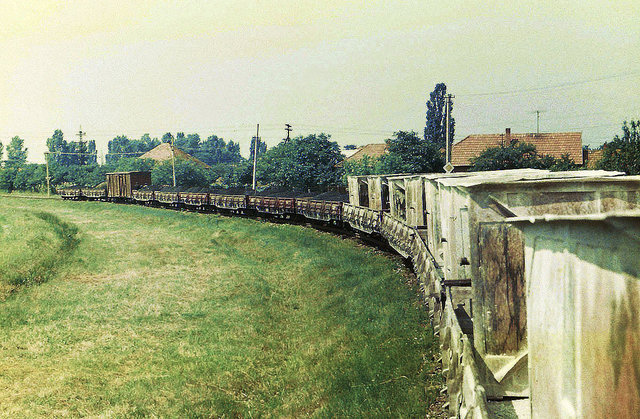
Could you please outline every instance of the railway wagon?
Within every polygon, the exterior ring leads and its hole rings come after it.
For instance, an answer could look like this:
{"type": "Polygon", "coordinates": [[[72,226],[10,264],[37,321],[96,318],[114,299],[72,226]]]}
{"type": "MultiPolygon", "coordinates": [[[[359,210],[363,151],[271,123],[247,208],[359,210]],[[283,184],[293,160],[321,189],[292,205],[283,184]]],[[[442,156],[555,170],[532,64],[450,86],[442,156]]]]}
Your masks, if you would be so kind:
{"type": "Polygon", "coordinates": [[[529,370],[531,414],[533,418],[640,418],[640,262],[640,211],[586,215],[537,216],[512,218],[514,224],[524,232],[527,291],[527,328],[529,343],[529,370]]]}
{"type": "Polygon", "coordinates": [[[155,191],[154,193],[155,201],[159,203],[164,206],[179,208],[183,205],[183,193],[177,188],[163,188],[165,189],[155,191]]]}
{"type": "Polygon", "coordinates": [[[248,196],[243,194],[210,194],[210,204],[214,206],[216,209],[225,211],[233,213],[244,213],[248,207],[248,196]]]}
{"type": "Polygon", "coordinates": [[[210,200],[210,193],[203,191],[187,191],[180,194],[183,203],[188,207],[200,210],[205,210],[211,205],[210,200]]]}
{"type": "Polygon", "coordinates": [[[342,222],[343,202],[339,201],[329,201],[313,199],[296,199],[296,214],[306,217],[306,218],[329,222],[336,224],[342,222]]]}
{"type": "Polygon", "coordinates": [[[62,199],[67,200],[78,200],[82,199],[83,195],[82,190],[78,187],[66,187],[62,188],[59,188],[57,191],[58,195],[60,195],[62,199]]]}
{"type": "Polygon", "coordinates": [[[376,210],[388,211],[390,206],[389,184],[386,175],[366,175],[362,176],[349,176],[347,180],[349,193],[349,204],[364,207],[376,210]]]}
{"type": "Polygon", "coordinates": [[[86,188],[82,189],[82,195],[89,200],[101,200],[103,201],[107,199],[107,192],[106,188],[102,187],[97,187],[95,188],[86,188]]]}
{"type": "Polygon", "coordinates": [[[592,178],[588,172],[534,174],[535,180],[524,176],[522,180],[472,177],[457,179],[442,179],[438,181],[443,190],[441,201],[444,246],[444,283],[472,287],[472,306],[467,311],[473,322],[473,345],[486,364],[483,378],[488,397],[523,396],[528,395],[527,360],[527,317],[524,248],[524,239],[518,228],[502,223],[506,218],[516,216],[533,216],[543,214],[594,214],[608,211],[640,208],[640,177],[621,176],[616,172],[595,172],[592,178]]]}
{"type": "Polygon", "coordinates": [[[151,205],[155,200],[155,191],[151,189],[137,189],[132,191],[132,196],[135,201],[147,205],[151,205]]]}
{"type": "Polygon", "coordinates": [[[249,195],[247,198],[247,207],[262,213],[282,216],[295,214],[296,206],[296,199],[292,197],[261,196],[261,195],[249,195]]]}
{"type": "Polygon", "coordinates": [[[115,172],[106,174],[107,188],[108,197],[114,199],[133,199],[133,190],[140,189],[141,187],[151,185],[151,172],[147,171],[133,171],[129,172],[115,172]]]}

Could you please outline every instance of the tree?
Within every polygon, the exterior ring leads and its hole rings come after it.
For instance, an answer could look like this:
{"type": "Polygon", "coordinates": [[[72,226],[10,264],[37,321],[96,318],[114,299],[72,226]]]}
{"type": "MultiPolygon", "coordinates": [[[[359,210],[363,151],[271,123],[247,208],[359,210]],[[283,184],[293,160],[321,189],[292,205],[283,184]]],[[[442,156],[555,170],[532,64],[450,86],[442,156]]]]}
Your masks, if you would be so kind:
{"type": "Polygon", "coordinates": [[[4,149],[3,151],[3,149],[4,147],[2,143],[0,141],[0,162],[2,159],[4,149]]]}
{"type": "MultiPolygon", "coordinates": [[[[445,105],[447,90],[445,83],[438,83],[430,94],[430,98],[427,103],[426,122],[426,126],[424,130],[424,140],[435,144],[442,148],[446,147],[446,122],[445,105]]],[[[449,121],[450,134],[450,138],[454,138],[455,119],[452,116],[449,121]]]]}
{"type": "Polygon", "coordinates": [[[378,174],[382,174],[382,159],[365,155],[360,159],[354,161],[352,160],[345,160],[343,163],[344,174],[343,172],[343,184],[347,185],[347,176],[360,176],[378,174]]]}
{"type": "MultiPolygon", "coordinates": [[[[209,180],[210,176],[204,168],[199,165],[187,160],[176,159],[175,164],[176,181],[177,186],[185,188],[196,187],[205,187],[209,185],[209,180]]],[[[155,166],[151,172],[153,185],[173,185],[173,167],[171,161],[166,161],[155,166]]]]}
{"type": "Polygon", "coordinates": [[[24,146],[24,140],[17,136],[14,136],[7,147],[7,156],[6,167],[13,168],[17,168],[22,167],[26,163],[27,155],[28,150],[24,146]]]}
{"type": "Polygon", "coordinates": [[[344,150],[356,150],[357,148],[358,147],[354,144],[349,144],[344,146],[344,150]]]}
{"type": "MultiPolygon", "coordinates": [[[[261,141],[259,143],[257,156],[258,155],[259,156],[263,154],[267,151],[267,146],[265,142],[261,141]]],[[[255,146],[255,137],[252,137],[252,139],[250,144],[250,148],[249,161],[253,161],[254,152],[255,146]]]]}
{"type": "Polygon", "coordinates": [[[46,140],[48,151],[53,154],[49,158],[50,163],[62,165],[66,165],[71,164],[71,155],[65,154],[69,152],[69,147],[68,143],[64,139],[63,133],[60,129],[56,129],[51,137],[46,140]]]}
{"type": "Polygon", "coordinates": [[[106,163],[114,163],[124,158],[137,157],[158,146],[160,142],[157,138],[151,139],[148,133],[142,136],[139,140],[130,140],[127,136],[121,135],[114,138],[113,140],[109,141],[108,148],[108,153],[106,156],[106,163]]]}
{"type": "Polygon", "coordinates": [[[547,169],[553,166],[557,161],[551,156],[540,156],[537,151],[535,145],[514,140],[509,144],[496,147],[488,148],[482,152],[479,156],[471,160],[472,165],[469,171],[483,171],[528,168],[547,169]]]}
{"type": "Polygon", "coordinates": [[[612,141],[604,144],[602,147],[603,151],[603,156],[596,166],[600,169],[622,171],[630,175],[640,174],[640,120],[634,121],[629,122],[624,121],[622,128],[623,134],[620,138],[617,134],[612,141]]]}
{"type": "Polygon", "coordinates": [[[335,142],[330,140],[330,135],[322,134],[312,134],[305,137],[301,136],[293,138],[288,141],[283,140],[276,146],[268,150],[260,159],[257,170],[257,177],[262,182],[277,186],[310,190],[324,190],[333,185],[337,185],[341,180],[342,169],[336,165],[344,159],[340,151],[340,146],[335,142]]]}
{"type": "Polygon", "coordinates": [[[394,134],[394,138],[388,139],[386,141],[388,145],[388,154],[383,156],[380,169],[385,173],[426,173],[441,172],[443,169],[444,161],[440,146],[433,142],[419,137],[415,131],[399,131],[394,134]]]}

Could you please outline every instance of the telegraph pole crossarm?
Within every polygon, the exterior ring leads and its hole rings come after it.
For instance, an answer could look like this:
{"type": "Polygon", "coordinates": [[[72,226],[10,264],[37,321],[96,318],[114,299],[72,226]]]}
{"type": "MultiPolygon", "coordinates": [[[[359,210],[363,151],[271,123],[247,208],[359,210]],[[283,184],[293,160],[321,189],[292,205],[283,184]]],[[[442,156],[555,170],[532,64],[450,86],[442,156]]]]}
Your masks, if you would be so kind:
{"type": "Polygon", "coordinates": [[[292,127],[289,123],[285,124],[285,129],[287,133],[287,135],[286,140],[290,140],[290,132],[292,131],[292,127]]]}

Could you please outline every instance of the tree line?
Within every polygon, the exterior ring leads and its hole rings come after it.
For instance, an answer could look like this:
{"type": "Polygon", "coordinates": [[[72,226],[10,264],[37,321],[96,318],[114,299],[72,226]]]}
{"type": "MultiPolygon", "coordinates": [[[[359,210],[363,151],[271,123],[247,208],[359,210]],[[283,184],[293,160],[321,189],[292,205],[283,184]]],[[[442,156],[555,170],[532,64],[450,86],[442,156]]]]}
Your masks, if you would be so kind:
{"type": "MultiPolygon", "coordinates": [[[[61,130],[56,130],[46,141],[48,152],[46,156],[53,187],[68,186],[95,187],[104,182],[106,173],[118,171],[151,171],[154,185],[171,185],[173,181],[173,166],[171,161],[158,162],[138,157],[163,143],[170,143],[200,160],[205,166],[186,160],[176,159],[175,166],[177,184],[181,187],[213,187],[218,188],[245,187],[252,183],[255,138],[250,145],[251,156],[246,160],[241,154],[239,143],[211,135],[203,140],[198,133],[166,133],[159,139],[145,134],[138,139],[131,139],[124,135],[119,135],[109,141],[105,164],[98,164],[95,141],[66,141],[61,130]]],[[[263,141],[257,144],[257,166],[256,175],[259,185],[320,191],[346,184],[346,175],[359,175],[403,173],[430,173],[443,172],[446,124],[444,105],[446,97],[446,84],[438,83],[427,101],[426,124],[421,136],[416,131],[398,131],[390,138],[386,139],[387,153],[377,158],[365,157],[356,161],[345,160],[338,144],[326,133],[312,134],[283,140],[269,150],[263,141]]],[[[579,167],[566,155],[559,159],[539,154],[534,146],[525,142],[513,142],[486,150],[472,161],[471,170],[477,171],[522,168],[538,168],[556,170],[574,170],[579,167]]],[[[20,137],[16,136],[4,147],[0,142],[0,189],[9,190],[44,191],[46,187],[46,170],[44,164],[26,164],[28,150],[20,137]]],[[[640,121],[631,121],[622,125],[622,134],[601,146],[603,156],[596,168],[621,171],[631,174],[640,174],[640,121]]],[[[455,129],[455,120],[451,117],[449,128],[452,133],[455,129]]]]}

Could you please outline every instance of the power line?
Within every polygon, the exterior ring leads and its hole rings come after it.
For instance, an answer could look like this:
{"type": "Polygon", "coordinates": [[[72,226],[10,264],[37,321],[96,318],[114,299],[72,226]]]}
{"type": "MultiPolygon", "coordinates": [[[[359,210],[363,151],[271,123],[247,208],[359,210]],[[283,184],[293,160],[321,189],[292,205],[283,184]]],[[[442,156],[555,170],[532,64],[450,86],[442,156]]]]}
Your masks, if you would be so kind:
{"type": "Polygon", "coordinates": [[[526,93],[564,88],[607,80],[621,78],[640,76],[640,71],[633,71],[631,72],[617,74],[591,79],[586,79],[578,81],[559,83],[540,87],[511,90],[479,93],[459,94],[458,97],[477,97],[486,96],[509,95],[513,94],[526,93]]]}

